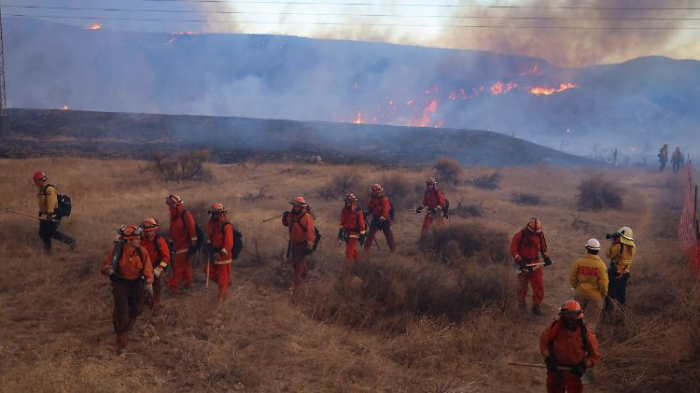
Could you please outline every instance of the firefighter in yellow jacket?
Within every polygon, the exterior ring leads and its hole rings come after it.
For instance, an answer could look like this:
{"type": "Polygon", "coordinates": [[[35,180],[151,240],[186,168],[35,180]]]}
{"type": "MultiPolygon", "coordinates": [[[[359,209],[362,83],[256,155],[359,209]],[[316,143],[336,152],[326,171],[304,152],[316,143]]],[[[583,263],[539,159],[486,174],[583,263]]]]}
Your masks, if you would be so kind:
{"type": "Polygon", "coordinates": [[[624,306],[626,302],[626,289],[627,283],[630,277],[630,271],[631,265],[636,254],[636,247],[634,242],[632,229],[628,227],[622,227],[616,233],[606,235],[606,238],[612,241],[607,251],[606,255],[611,261],[611,265],[608,271],[609,277],[609,285],[605,308],[608,311],[612,310],[613,300],[624,306]]]}
{"type": "Polygon", "coordinates": [[[33,174],[33,182],[38,188],[37,198],[38,198],[39,215],[40,221],[39,235],[44,245],[45,250],[49,255],[51,251],[52,238],[58,240],[68,245],[72,251],[75,249],[76,243],[75,239],[58,231],[61,218],[61,213],[58,208],[58,196],[56,188],[48,182],[45,172],[38,171],[33,174]]]}
{"type": "Polygon", "coordinates": [[[587,325],[594,331],[599,319],[603,306],[604,299],[607,295],[609,282],[607,270],[607,267],[598,255],[600,248],[600,242],[596,239],[590,239],[586,244],[587,254],[577,260],[570,269],[570,282],[572,287],[575,291],[575,299],[581,306],[586,315],[587,325]]]}

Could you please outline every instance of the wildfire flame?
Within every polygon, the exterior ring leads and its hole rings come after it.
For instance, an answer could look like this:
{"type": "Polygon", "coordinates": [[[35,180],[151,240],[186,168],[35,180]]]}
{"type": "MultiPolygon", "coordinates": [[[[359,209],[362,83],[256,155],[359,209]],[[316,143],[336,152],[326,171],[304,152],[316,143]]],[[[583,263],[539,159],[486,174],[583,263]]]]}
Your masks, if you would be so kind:
{"type": "Polygon", "coordinates": [[[360,111],[357,112],[357,116],[356,118],[353,122],[353,123],[358,124],[363,124],[365,123],[362,112],[360,111]]]}
{"type": "Polygon", "coordinates": [[[537,96],[544,95],[549,95],[561,92],[570,89],[579,87],[573,83],[560,83],[559,87],[552,88],[542,87],[531,87],[529,90],[530,93],[537,96]]]}
{"type": "Polygon", "coordinates": [[[539,69],[537,64],[535,64],[532,69],[521,72],[519,75],[523,76],[526,75],[542,75],[542,71],[540,70],[539,69]]]}
{"type": "Polygon", "coordinates": [[[63,105],[62,108],[63,111],[67,111],[69,109],[68,105],[63,105]]]}
{"type": "Polygon", "coordinates": [[[101,29],[103,25],[100,23],[95,23],[93,24],[88,26],[83,29],[87,30],[97,30],[101,29]]]}

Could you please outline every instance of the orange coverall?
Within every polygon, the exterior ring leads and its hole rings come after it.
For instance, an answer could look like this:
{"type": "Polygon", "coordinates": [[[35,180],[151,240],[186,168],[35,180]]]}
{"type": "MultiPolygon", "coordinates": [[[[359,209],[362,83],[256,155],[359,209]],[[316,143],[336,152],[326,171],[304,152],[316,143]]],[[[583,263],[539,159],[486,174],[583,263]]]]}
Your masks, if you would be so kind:
{"type": "Polygon", "coordinates": [[[357,251],[357,245],[360,234],[365,231],[365,222],[363,213],[354,202],[350,208],[344,205],[340,215],[340,225],[346,232],[347,239],[346,252],[346,266],[351,266],[352,262],[355,261],[359,262],[359,255],[357,251]]]}
{"type": "Polygon", "coordinates": [[[233,224],[227,221],[226,216],[221,214],[219,220],[210,219],[207,227],[207,231],[212,251],[211,257],[209,261],[209,279],[218,284],[219,291],[218,296],[220,301],[226,300],[229,285],[232,260],[231,251],[234,243],[233,232],[233,224]]]}
{"type": "MultiPolygon", "coordinates": [[[[585,362],[589,368],[600,362],[601,355],[599,351],[597,339],[593,331],[582,324],[578,324],[574,331],[569,330],[564,325],[561,317],[542,332],[539,342],[539,349],[544,357],[547,353],[555,358],[559,366],[570,367],[585,362]],[[587,348],[584,348],[581,329],[586,329],[587,348]]],[[[547,371],[547,393],[582,393],[583,389],[580,377],[568,371],[547,371]]]]}
{"type": "MultiPolygon", "coordinates": [[[[542,233],[536,234],[525,228],[514,235],[511,242],[510,250],[512,257],[520,256],[527,264],[540,263],[539,254],[547,254],[547,248],[546,241],[542,233]]],[[[533,305],[540,305],[544,298],[544,290],[543,270],[541,265],[533,267],[531,272],[524,271],[518,275],[518,287],[517,296],[519,301],[524,302],[528,291],[528,282],[531,286],[533,291],[533,305]]]]}
{"type": "Polygon", "coordinates": [[[434,188],[433,190],[426,190],[424,194],[422,205],[427,207],[428,214],[425,215],[421,231],[421,238],[425,237],[434,221],[438,228],[444,228],[444,218],[440,215],[435,214],[437,206],[444,210],[446,206],[446,201],[443,192],[434,188]]]}
{"type": "Polygon", "coordinates": [[[194,217],[191,213],[186,210],[183,216],[184,206],[180,204],[170,209],[170,237],[174,245],[176,255],[173,264],[173,274],[168,283],[168,287],[171,291],[175,292],[179,291],[180,285],[184,280],[184,287],[188,288],[192,286],[193,279],[189,252],[189,248],[192,242],[197,240],[194,217]]]}
{"type": "MultiPolygon", "coordinates": [[[[112,277],[112,285],[114,301],[113,319],[113,323],[115,331],[118,335],[128,332],[132,327],[137,317],[141,314],[145,298],[144,295],[144,281],[140,279],[143,275],[146,284],[153,284],[153,267],[147,250],[142,247],[138,249],[124,245],[124,250],[118,265],[118,269],[112,277]]],[[[102,265],[107,266],[111,265],[112,251],[106,257],[102,265]]]]}
{"type": "Polygon", "coordinates": [[[303,280],[307,279],[309,269],[307,263],[303,261],[307,253],[307,249],[312,249],[315,242],[315,236],[314,221],[309,211],[305,209],[298,213],[291,211],[285,216],[283,216],[282,221],[283,225],[289,228],[289,237],[292,262],[294,270],[293,285],[294,290],[298,288],[303,280]]]}
{"type": "Polygon", "coordinates": [[[372,215],[372,221],[367,239],[364,246],[365,251],[369,250],[376,235],[377,231],[381,230],[383,231],[391,252],[395,251],[395,241],[393,233],[391,230],[390,213],[391,206],[388,197],[381,195],[382,196],[373,195],[368,206],[369,211],[372,215]],[[380,221],[380,217],[384,217],[384,221],[380,221]]]}

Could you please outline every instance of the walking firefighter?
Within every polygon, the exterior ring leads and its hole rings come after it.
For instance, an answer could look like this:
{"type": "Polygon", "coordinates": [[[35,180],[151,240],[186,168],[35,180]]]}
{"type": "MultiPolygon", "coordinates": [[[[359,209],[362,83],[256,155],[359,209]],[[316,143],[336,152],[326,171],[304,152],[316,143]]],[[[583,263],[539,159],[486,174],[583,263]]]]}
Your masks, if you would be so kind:
{"type": "Polygon", "coordinates": [[[291,256],[293,268],[293,285],[291,289],[295,290],[299,288],[302,281],[307,279],[309,270],[305,257],[313,253],[315,247],[318,243],[318,237],[314,225],[314,219],[310,211],[309,206],[305,199],[299,196],[293,199],[289,202],[292,206],[291,211],[284,211],[282,218],[282,224],[289,230],[288,256],[291,256]]]}
{"type": "Polygon", "coordinates": [[[62,217],[70,214],[70,210],[66,211],[62,211],[59,206],[59,197],[56,187],[48,183],[47,175],[43,171],[38,171],[33,174],[33,179],[34,183],[38,189],[37,195],[39,211],[39,235],[43,243],[45,251],[50,255],[52,248],[52,239],[55,239],[69,246],[72,251],[76,246],[76,240],[69,236],[60,232],[59,228],[62,217]]]}
{"type": "Polygon", "coordinates": [[[142,313],[143,305],[147,297],[153,297],[153,286],[154,278],[153,267],[147,250],[141,246],[143,230],[139,227],[133,226],[124,226],[118,231],[119,235],[115,242],[113,250],[105,258],[102,269],[102,273],[110,277],[114,301],[113,320],[114,329],[117,336],[117,346],[120,351],[127,350],[127,335],[134,325],[137,317],[142,313]]]}
{"type": "Polygon", "coordinates": [[[394,236],[391,227],[393,219],[392,217],[393,209],[388,197],[384,195],[384,190],[381,185],[377,183],[371,187],[371,198],[367,208],[372,217],[369,233],[366,241],[364,245],[364,250],[368,252],[374,240],[378,231],[382,231],[387,241],[390,251],[394,252],[396,248],[394,236]]]}
{"type": "Polygon", "coordinates": [[[207,225],[209,257],[205,270],[208,280],[215,282],[218,286],[218,298],[220,302],[226,301],[230,280],[231,268],[233,260],[234,235],[233,224],[227,220],[227,214],[228,212],[221,203],[214,203],[209,210],[211,217],[207,225]]]}
{"type": "Polygon", "coordinates": [[[581,378],[587,370],[593,367],[599,362],[601,357],[598,347],[598,343],[594,331],[587,326],[584,320],[584,313],[579,303],[574,300],[567,300],[560,309],[559,317],[540,334],[539,348],[547,367],[547,380],[546,384],[548,393],[579,393],[584,391],[581,378]]]}
{"type": "Polygon", "coordinates": [[[354,261],[359,263],[359,255],[357,249],[357,245],[362,246],[366,239],[366,224],[364,214],[362,210],[358,205],[357,197],[353,194],[349,192],[344,199],[344,206],[341,211],[340,216],[340,227],[338,235],[338,240],[346,242],[346,266],[350,267],[354,261]]]}
{"type": "Polygon", "coordinates": [[[166,203],[168,207],[170,216],[170,238],[173,243],[175,251],[175,259],[173,262],[173,273],[168,282],[168,287],[172,292],[177,293],[182,283],[185,288],[191,288],[193,281],[191,263],[190,258],[192,254],[196,253],[198,242],[204,240],[198,238],[194,217],[189,211],[185,210],[183,201],[178,195],[169,195],[166,199],[166,203]]]}
{"type": "Polygon", "coordinates": [[[426,189],[424,193],[422,204],[416,208],[416,213],[420,213],[425,208],[427,208],[427,213],[424,217],[420,237],[422,241],[428,233],[434,222],[438,229],[444,228],[445,224],[445,210],[447,207],[447,203],[443,192],[437,188],[437,182],[433,177],[429,177],[426,181],[426,189]]]}
{"type": "Polygon", "coordinates": [[[165,277],[164,272],[170,263],[171,257],[171,252],[167,240],[156,232],[161,226],[154,218],[146,218],[141,222],[141,227],[143,231],[143,238],[140,245],[147,250],[150,259],[152,263],[154,279],[153,285],[154,293],[149,303],[151,309],[156,309],[161,299],[164,286],[165,277]]]}
{"type": "Polygon", "coordinates": [[[546,240],[542,228],[542,224],[540,220],[532,218],[523,229],[519,231],[513,236],[510,247],[510,251],[514,261],[518,275],[518,288],[517,295],[519,306],[523,311],[526,307],[525,298],[528,291],[528,284],[532,287],[533,292],[532,303],[532,313],[536,315],[542,315],[540,306],[544,298],[544,282],[543,267],[551,265],[552,262],[548,254],[548,250],[546,240]],[[539,255],[542,255],[544,262],[540,262],[539,255]]]}

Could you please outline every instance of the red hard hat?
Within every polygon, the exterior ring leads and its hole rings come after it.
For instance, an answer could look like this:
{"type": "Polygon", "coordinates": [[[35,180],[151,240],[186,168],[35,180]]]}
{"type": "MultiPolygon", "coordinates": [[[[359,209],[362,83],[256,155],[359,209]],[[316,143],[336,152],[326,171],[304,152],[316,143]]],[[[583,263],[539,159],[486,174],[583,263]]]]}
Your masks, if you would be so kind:
{"type": "Polygon", "coordinates": [[[141,227],[138,227],[130,225],[129,226],[125,226],[121,228],[119,232],[120,234],[120,238],[125,240],[132,239],[139,239],[143,236],[143,231],[141,227]]]}
{"type": "Polygon", "coordinates": [[[560,307],[559,315],[569,314],[570,315],[576,315],[576,319],[583,319],[583,311],[580,305],[577,301],[573,300],[568,300],[560,307]]]}
{"type": "Polygon", "coordinates": [[[45,173],[41,171],[38,171],[33,174],[33,180],[38,181],[43,180],[47,180],[47,177],[45,173]]]}
{"type": "Polygon", "coordinates": [[[300,196],[298,197],[296,197],[289,202],[291,205],[296,206],[307,206],[308,204],[304,198],[300,196]]]}
{"type": "Polygon", "coordinates": [[[431,177],[430,177],[426,180],[426,184],[431,184],[435,185],[437,182],[435,178],[431,177]]]}
{"type": "Polygon", "coordinates": [[[170,206],[178,205],[183,203],[182,199],[177,195],[171,194],[166,199],[166,204],[170,206]]]}
{"type": "Polygon", "coordinates": [[[542,233],[542,225],[541,221],[535,218],[531,218],[527,225],[528,230],[532,232],[538,233],[542,233]]]}
{"type": "Polygon", "coordinates": [[[372,193],[377,194],[377,193],[381,193],[383,190],[382,186],[379,183],[375,183],[371,188],[372,193]]]}
{"type": "Polygon", "coordinates": [[[142,221],[141,225],[141,229],[142,227],[144,231],[153,231],[159,228],[159,223],[153,218],[146,218],[142,221]]]}
{"type": "Polygon", "coordinates": [[[348,193],[344,199],[345,202],[353,202],[357,200],[356,196],[354,194],[350,193],[348,193]]]}
{"type": "Polygon", "coordinates": [[[225,214],[228,212],[227,211],[221,203],[215,203],[211,205],[213,206],[209,209],[209,214],[219,213],[223,213],[225,214]]]}

